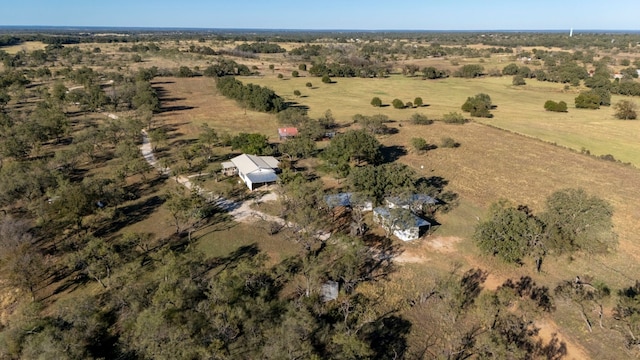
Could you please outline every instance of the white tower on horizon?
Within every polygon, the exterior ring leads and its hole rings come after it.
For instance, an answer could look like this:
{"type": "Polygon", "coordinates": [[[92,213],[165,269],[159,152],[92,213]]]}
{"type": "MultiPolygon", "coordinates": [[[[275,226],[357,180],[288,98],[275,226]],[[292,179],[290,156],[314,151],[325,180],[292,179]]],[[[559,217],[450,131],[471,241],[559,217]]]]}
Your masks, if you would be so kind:
{"type": "Polygon", "coordinates": [[[573,35],[573,28],[571,28],[570,31],[570,35],[568,36],[572,37],[573,35]]]}

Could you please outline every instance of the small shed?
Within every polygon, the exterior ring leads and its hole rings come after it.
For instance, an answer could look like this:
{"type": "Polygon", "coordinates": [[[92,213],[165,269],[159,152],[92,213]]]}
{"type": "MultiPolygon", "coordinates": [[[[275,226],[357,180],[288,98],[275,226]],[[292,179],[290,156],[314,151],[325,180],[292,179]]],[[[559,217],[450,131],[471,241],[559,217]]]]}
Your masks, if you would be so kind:
{"type": "Polygon", "coordinates": [[[387,231],[391,230],[392,234],[404,241],[409,241],[416,240],[426,233],[430,228],[431,224],[427,221],[417,216],[406,209],[401,208],[393,212],[389,209],[384,207],[378,207],[373,210],[373,217],[374,221],[382,226],[387,231]]]}
{"type": "Polygon", "coordinates": [[[233,176],[238,174],[238,170],[236,166],[233,162],[224,162],[221,164],[222,168],[222,174],[226,176],[233,176]]]}
{"type": "Polygon", "coordinates": [[[297,136],[298,134],[298,129],[294,127],[288,127],[284,128],[278,128],[278,133],[280,140],[297,136]]]}
{"type": "Polygon", "coordinates": [[[337,299],[339,292],[339,286],[338,282],[332,281],[331,280],[326,282],[321,286],[321,297],[323,302],[326,302],[337,299]]]}

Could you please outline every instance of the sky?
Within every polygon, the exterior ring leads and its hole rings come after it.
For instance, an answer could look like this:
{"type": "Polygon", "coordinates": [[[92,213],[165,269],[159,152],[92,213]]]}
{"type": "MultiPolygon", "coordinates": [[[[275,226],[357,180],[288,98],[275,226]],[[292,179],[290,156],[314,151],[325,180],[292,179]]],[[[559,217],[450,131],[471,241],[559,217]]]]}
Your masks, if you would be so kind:
{"type": "Polygon", "coordinates": [[[536,0],[532,1],[504,0],[329,0],[312,1],[296,0],[68,0],[0,0],[0,26],[38,25],[43,26],[165,27],[188,28],[351,30],[560,30],[573,28],[577,30],[640,30],[640,0],[615,0],[605,1],[583,0],[536,0]]]}

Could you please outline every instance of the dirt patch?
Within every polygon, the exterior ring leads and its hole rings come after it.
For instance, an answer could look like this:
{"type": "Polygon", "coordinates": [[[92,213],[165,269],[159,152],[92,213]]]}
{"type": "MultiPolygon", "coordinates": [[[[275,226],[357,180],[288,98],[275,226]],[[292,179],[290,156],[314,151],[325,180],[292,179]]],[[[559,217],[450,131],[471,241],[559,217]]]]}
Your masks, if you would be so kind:
{"type": "Polygon", "coordinates": [[[426,262],[430,259],[419,255],[406,252],[405,252],[394,258],[394,260],[398,263],[422,263],[426,262]]]}
{"type": "Polygon", "coordinates": [[[432,249],[439,252],[446,253],[450,253],[455,251],[456,244],[460,242],[462,239],[458,237],[452,236],[436,236],[427,238],[426,244],[432,249]]]}
{"type": "Polygon", "coordinates": [[[572,341],[562,334],[559,329],[557,324],[552,319],[543,319],[535,322],[535,326],[539,328],[538,337],[546,343],[550,341],[555,335],[561,343],[564,342],[567,352],[566,360],[579,360],[592,359],[588,355],[585,349],[578,344],[572,341]]]}

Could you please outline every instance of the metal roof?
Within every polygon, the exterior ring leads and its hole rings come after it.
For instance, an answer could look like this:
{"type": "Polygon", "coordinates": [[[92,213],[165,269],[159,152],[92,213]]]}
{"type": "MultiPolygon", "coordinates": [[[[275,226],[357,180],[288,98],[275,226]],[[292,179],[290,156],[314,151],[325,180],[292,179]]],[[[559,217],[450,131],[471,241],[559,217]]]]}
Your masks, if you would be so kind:
{"type": "Polygon", "coordinates": [[[270,170],[272,171],[280,165],[278,160],[271,156],[259,156],[253,155],[243,154],[229,160],[238,168],[238,171],[246,175],[258,171],[270,170]]]}

